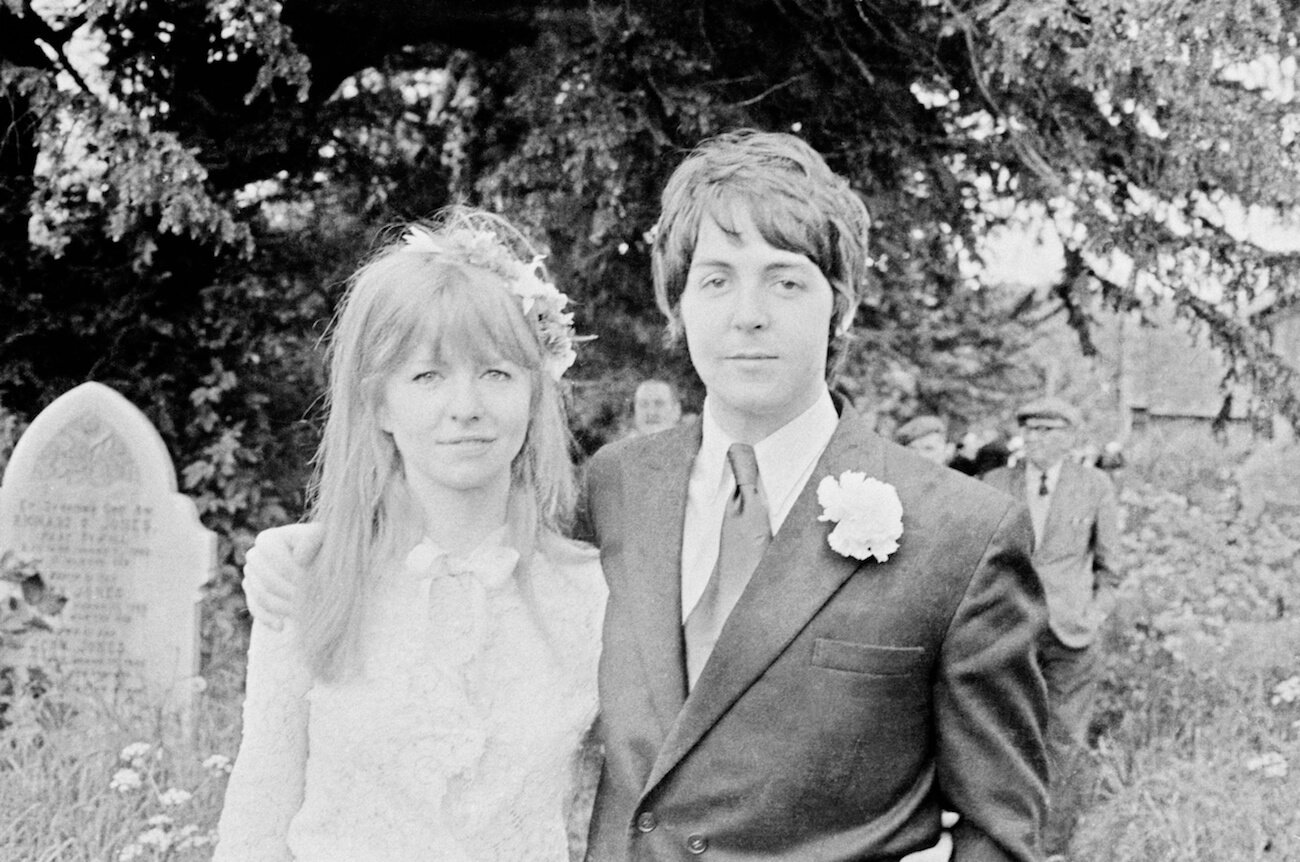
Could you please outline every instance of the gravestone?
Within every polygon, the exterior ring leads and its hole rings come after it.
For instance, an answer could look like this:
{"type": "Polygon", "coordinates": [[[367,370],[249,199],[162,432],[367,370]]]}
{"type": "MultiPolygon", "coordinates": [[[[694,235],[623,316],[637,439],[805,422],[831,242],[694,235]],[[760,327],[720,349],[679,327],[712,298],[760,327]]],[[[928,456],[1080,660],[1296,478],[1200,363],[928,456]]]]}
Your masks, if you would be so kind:
{"type": "Polygon", "coordinates": [[[66,392],[41,412],[17,443],[0,488],[0,546],[35,555],[48,583],[68,597],[60,630],[38,640],[33,649],[35,661],[67,680],[115,695],[136,694],[167,698],[191,691],[198,668],[198,588],[213,576],[216,564],[216,535],[201,526],[192,500],[178,493],[174,467],[158,432],[136,407],[109,387],[91,381],[66,392]]]}

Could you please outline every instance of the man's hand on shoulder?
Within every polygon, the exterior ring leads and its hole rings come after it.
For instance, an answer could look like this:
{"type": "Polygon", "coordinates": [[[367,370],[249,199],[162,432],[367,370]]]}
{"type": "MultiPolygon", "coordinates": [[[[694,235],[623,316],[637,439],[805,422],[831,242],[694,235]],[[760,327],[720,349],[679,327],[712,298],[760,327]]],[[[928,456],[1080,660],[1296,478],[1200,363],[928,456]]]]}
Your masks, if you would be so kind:
{"type": "Polygon", "coordinates": [[[318,552],[323,538],[323,530],[318,524],[292,524],[266,530],[259,534],[253,546],[247,552],[244,570],[243,587],[248,608],[256,620],[274,630],[282,630],[285,620],[293,615],[298,606],[300,587],[306,576],[305,570],[307,562],[318,552]]]}

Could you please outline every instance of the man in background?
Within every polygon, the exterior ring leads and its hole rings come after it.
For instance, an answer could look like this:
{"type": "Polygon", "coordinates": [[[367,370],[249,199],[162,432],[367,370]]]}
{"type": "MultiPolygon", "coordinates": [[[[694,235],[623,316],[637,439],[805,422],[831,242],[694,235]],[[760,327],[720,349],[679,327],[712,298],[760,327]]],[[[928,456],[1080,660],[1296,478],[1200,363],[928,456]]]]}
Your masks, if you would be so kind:
{"type": "Polygon", "coordinates": [[[947,426],[942,418],[932,415],[919,415],[901,425],[894,433],[895,441],[922,456],[932,463],[946,465],[953,453],[952,448],[947,440],[947,426]]]}
{"type": "Polygon", "coordinates": [[[682,408],[680,398],[671,383],[661,379],[651,378],[642,382],[635,391],[633,402],[633,428],[630,436],[640,436],[654,433],[676,426],[682,418],[682,408]]]}
{"type": "Polygon", "coordinates": [[[1116,566],[1119,538],[1118,509],[1112,482],[1102,471],[1069,457],[1081,419],[1077,410],[1063,399],[1049,397],[1031,402],[1016,412],[1024,441],[1024,458],[1012,467],[1002,467],[985,474],[984,481],[1026,502],[1036,536],[1032,562],[1040,577],[1047,601],[1049,624],[1039,640],[1038,660],[1047,684],[1049,705],[1048,746],[1051,768],[1051,811],[1045,836],[1046,849],[1053,854],[1064,852],[1076,819],[1087,773],[1087,730],[1094,705],[1101,667],[1097,633],[1114,606],[1115,590],[1123,577],[1116,566]]]}

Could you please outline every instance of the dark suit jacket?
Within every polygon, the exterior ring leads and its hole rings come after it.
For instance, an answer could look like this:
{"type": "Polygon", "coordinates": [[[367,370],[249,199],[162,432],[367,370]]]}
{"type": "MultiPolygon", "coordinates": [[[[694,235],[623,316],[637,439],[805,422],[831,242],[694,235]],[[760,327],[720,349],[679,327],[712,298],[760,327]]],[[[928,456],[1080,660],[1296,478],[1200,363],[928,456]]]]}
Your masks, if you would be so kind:
{"type": "MultiPolygon", "coordinates": [[[[1116,563],[1119,541],[1118,511],[1114,488],[1108,476],[1098,469],[1066,460],[1062,465],[1043,527],[1043,533],[1034,550],[1032,560],[1043,584],[1049,611],[1049,626],[1062,643],[1073,648],[1084,648],[1095,640],[1099,627],[1113,607],[1113,590],[1121,581],[1122,575],[1116,563]]],[[[985,475],[984,481],[1022,501],[1026,498],[1027,488],[1024,462],[1015,467],[998,469],[985,475]]]]}
{"type": "Polygon", "coordinates": [[[606,759],[592,823],[589,858],[597,862],[692,859],[843,860],[893,859],[937,841],[941,807],[958,811],[954,861],[1034,859],[1045,802],[1045,689],[1031,649],[1046,620],[1041,591],[1027,559],[1032,530],[1022,507],[985,485],[930,463],[875,435],[847,414],[728,620],[696,686],[687,698],[681,633],[680,560],[687,482],[700,439],[699,420],[659,434],[616,443],[596,454],[587,468],[587,514],[610,587],[600,671],[601,723],[606,759]],[[904,507],[902,547],[884,564],[841,557],[826,544],[831,524],[818,521],[817,484],[848,469],[894,484],[904,507]]]}

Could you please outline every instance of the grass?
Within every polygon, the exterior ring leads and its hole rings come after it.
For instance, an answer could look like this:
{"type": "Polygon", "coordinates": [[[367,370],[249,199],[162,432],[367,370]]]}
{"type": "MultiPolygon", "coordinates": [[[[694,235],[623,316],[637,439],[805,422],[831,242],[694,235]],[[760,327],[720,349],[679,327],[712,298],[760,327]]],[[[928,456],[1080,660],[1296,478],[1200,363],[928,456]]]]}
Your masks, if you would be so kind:
{"type": "Polygon", "coordinates": [[[109,862],[133,859],[199,860],[211,858],[211,840],[224,791],[226,771],[221,760],[210,761],[212,754],[235,756],[238,740],[237,699],[226,696],[216,699],[200,696],[191,728],[159,710],[86,698],[57,713],[43,715],[39,733],[7,733],[0,751],[0,858],[8,862],[109,862]]]}
{"type": "MultiPolygon", "coordinates": [[[[1070,851],[1070,862],[1234,862],[1250,860],[1300,860],[1300,624],[1300,585],[1295,562],[1300,556],[1300,518],[1283,514],[1240,523],[1224,472],[1202,462],[1193,496],[1151,485],[1137,463],[1125,478],[1127,579],[1117,615],[1106,636],[1107,670],[1092,730],[1096,748],[1097,782],[1070,851]]],[[[214,754],[233,757],[237,751],[241,638],[207,644],[209,688],[200,696],[192,729],[146,707],[85,701],[42,716],[38,727],[0,737],[0,861],[12,862],[117,862],[121,860],[206,860],[224,789],[225,772],[203,765],[214,754]],[[114,775],[131,768],[142,778],[138,789],[113,790],[114,775]],[[170,807],[162,794],[175,787],[193,796],[170,807]],[[132,743],[145,743],[149,750],[132,762],[121,754],[132,743]]]]}
{"type": "MultiPolygon", "coordinates": [[[[1300,582],[1300,519],[1290,510],[1274,510],[1250,521],[1240,518],[1230,465],[1207,450],[1201,457],[1196,477],[1179,493],[1144,483],[1141,465],[1122,497],[1127,514],[1125,541],[1129,575],[1106,641],[1107,667],[1100,707],[1093,723],[1098,771],[1091,805],[1073,840],[1069,859],[1081,862],[1172,862],[1300,859],[1300,783],[1294,770],[1300,769],[1300,582]]],[[[1157,477],[1176,487],[1167,462],[1160,462],[1157,477]]]]}

